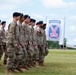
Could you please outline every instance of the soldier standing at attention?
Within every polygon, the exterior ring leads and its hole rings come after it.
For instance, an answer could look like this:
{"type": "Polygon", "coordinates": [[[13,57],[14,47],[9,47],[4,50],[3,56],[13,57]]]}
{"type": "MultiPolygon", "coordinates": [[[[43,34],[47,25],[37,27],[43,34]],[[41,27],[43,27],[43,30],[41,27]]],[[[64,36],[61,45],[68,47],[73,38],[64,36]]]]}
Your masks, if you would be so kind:
{"type": "Polygon", "coordinates": [[[36,20],[34,19],[30,19],[30,24],[29,25],[31,26],[29,26],[31,30],[31,35],[32,43],[34,51],[34,54],[33,59],[31,64],[33,65],[31,66],[35,66],[37,62],[39,59],[39,52],[37,42],[36,37],[37,39],[35,29],[34,28],[36,20]]]}
{"type": "Polygon", "coordinates": [[[24,17],[25,19],[23,23],[23,29],[25,33],[26,43],[26,48],[28,55],[27,65],[30,69],[31,67],[31,65],[30,64],[34,53],[32,47],[31,36],[30,38],[31,31],[29,26],[30,20],[30,16],[29,15],[25,15],[24,17]]]}
{"type": "Polygon", "coordinates": [[[49,52],[48,49],[46,38],[46,34],[45,30],[46,28],[46,24],[43,24],[43,27],[41,27],[43,31],[43,47],[45,54],[44,52],[43,56],[42,60],[43,58],[42,65],[43,66],[44,66],[44,62],[45,56],[47,56],[49,52]]]}
{"type": "Polygon", "coordinates": [[[38,61],[40,66],[44,66],[44,60],[45,50],[43,44],[44,46],[43,39],[43,34],[44,32],[42,28],[43,26],[43,21],[39,21],[37,24],[36,30],[37,38],[38,45],[39,53],[39,61],[38,61]]]}
{"type": "MultiPolygon", "coordinates": [[[[8,29],[8,33],[6,45],[7,45],[7,52],[8,56],[7,61],[7,72],[8,74],[15,71],[14,66],[13,67],[16,57],[17,59],[17,52],[20,50],[19,46],[20,48],[18,41],[19,34],[18,31],[17,22],[20,18],[20,13],[16,12],[14,12],[13,15],[13,21],[9,24],[8,29]]],[[[18,60],[18,62],[19,62],[19,61],[18,60]]]]}
{"type": "Polygon", "coordinates": [[[3,54],[3,52],[5,52],[4,61],[3,63],[6,64],[7,57],[6,52],[7,51],[6,48],[6,36],[5,29],[4,29],[6,25],[6,21],[2,21],[1,24],[0,37],[0,60],[3,54]]]}
{"type": "Polygon", "coordinates": [[[46,28],[46,24],[43,25],[44,35],[44,39],[43,39],[45,52],[45,56],[47,56],[49,52],[48,47],[47,41],[46,38],[46,34],[45,30],[46,28]]]}
{"type": "Polygon", "coordinates": [[[20,18],[18,22],[19,30],[19,41],[22,48],[23,54],[24,52],[22,60],[21,63],[22,61],[21,66],[23,68],[28,69],[27,64],[27,56],[26,43],[26,39],[24,35],[25,35],[25,32],[24,32],[22,24],[24,20],[24,15],[22,14],[21,13],[20,18]]]}

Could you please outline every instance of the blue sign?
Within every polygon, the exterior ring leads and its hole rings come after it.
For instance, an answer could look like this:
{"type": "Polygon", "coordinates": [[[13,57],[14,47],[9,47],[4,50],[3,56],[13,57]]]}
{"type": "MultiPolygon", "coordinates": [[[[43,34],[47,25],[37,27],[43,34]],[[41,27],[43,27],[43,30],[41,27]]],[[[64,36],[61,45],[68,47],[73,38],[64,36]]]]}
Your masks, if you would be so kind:
{"type": "Polygon", "coordinates": [[[53,41],[59,41],[60,33],[60,27],[61,21],[59,20],[49,20],[49,24],[48,35],[49,39],[53,41]]]}

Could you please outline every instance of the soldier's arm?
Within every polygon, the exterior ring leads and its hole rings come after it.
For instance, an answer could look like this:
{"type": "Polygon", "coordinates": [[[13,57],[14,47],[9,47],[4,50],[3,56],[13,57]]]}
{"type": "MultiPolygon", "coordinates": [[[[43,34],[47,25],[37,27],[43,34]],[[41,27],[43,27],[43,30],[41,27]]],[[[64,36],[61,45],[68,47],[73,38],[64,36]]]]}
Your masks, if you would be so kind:
{"type": "Polygon", "coordinates": [[[2,38],[2,30],[0,30],[0,38],[2,38]]]}
{"type": "Polygon", "coordinates": [[[9,28],[9,35],[11,39],[9,39],[13,41],[12,42],[15,46],[17,43],[17,42],[15,34],[15,26],[14,25],[10,25],[9,28]]]}
{"type": "Polygon", "coordinates": [[[29,44],[28,43],[26,40],[28,39],[26,37],[27,33],[26,35],[27,30],[26,29],[26,25],[23,25],[22,27],[24,31],[24,44],[25,46],[29,44]]]}
{"type": "Polygon", "coordinates": [[[0,40],[3,42],[4,41],[3,32],[4,31],[0,30],[0,40]]]}
{"type": "Polygon", "coordinates": [[[37,45],[37,38],[36,31],[34,29],[33,36],[33,43],[36,47],[37,45]]]}

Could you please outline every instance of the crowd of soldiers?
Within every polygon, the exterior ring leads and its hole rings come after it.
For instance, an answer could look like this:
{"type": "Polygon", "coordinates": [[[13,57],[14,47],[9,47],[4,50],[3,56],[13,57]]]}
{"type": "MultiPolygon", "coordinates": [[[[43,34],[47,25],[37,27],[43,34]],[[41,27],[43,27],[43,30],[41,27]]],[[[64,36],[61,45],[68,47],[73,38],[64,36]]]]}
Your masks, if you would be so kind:
{"type": "Polygon", "coordinates": [[[44,21],[40,21],[36,23],[36,21],[36,20],[32,18],[31,19],[29,15],[23,15],[23,14],[18,12],[14,12],[12,16],[13,16],[12,22],[8,25],[8,29],[6,32],[5,29],[6,21],[1,22],[0,37],[0,60],[3,54],[3,52],[5,53],[4,58],[4,62],[2,63],[6,65],[6,69],[8,74],[12,72],[15,72],[16,70],[20,72],[23,72],[23,69],[29,70],[31,68],[37,66],[35,65],[44,66],[44,59],[45,57],[48,53],[49,52],[47,47],[46,36],[45,32],[46,26],[47,25],[42,22],[44,21]],[[35,25],[36,24],[36,27],[35,25]]]}

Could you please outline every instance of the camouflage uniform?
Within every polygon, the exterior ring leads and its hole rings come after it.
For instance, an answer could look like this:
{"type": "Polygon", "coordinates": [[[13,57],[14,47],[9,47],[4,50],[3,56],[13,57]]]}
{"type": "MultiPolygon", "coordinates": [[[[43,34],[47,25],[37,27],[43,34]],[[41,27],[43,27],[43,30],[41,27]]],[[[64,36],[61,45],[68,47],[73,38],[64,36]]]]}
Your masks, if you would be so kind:
{"type": "Polygon", "coordinates": [[[22,64],[21,65],[25,66],[27,63],[27,53],[25,44],[26,42],[26,38],[24,37],[25,33],[24,34],[23,26],[22,25],[18,23],[19,29],[19,41],[23,51],[24,52],[22,60],[22,64]]]}
{"type": "Polygon", "coordinates": [[[8,55],[7,62],[7,69],[13,69],[18,67],[18,63],[20,62],[23,57],[23,54],[21,46],[19,44],[19,28],[16,22],[14,22],[14,21],[10,23],[8,29],[7,42],[6,41],[7,47],[7,51],[8,55]],[[18,46],[17,47],[15,46],[17,43],[18,46]],[[17,64],[17,65],[16,66],[16,64],[17,64]]]}
{"type": "MultiPolygon", "coordinates": [[[[4,51],[5,51],[5,56],[6,54],[6,40],[5,29],[2,28],[0,31],[0,60],[2,56],[4,51]]],[[[5,57],[4,60],[6,60],[5,57]]]]}
{"type": "Polygon", "coordinates": [[[42,28],[38,27],[36,29],[37,39],[39,52],[39,64],[41,64],[44,60],[45,50],[43,46],[44,45],[43,40],[43,33],[44,33],[42,28]]]}
{"type": "Polygon", "coordinates": [[[32,43],[32,39],[30,35],[31,35],[31,31],[28,25],[29,24],[23,23],[23,29],[25,33],[26,43],[27,44],[26,48],[28,55],[28,63],[30,63],[30,61],[31,61],[34,54],[34,51],[32,43]]]}
{"type": "Polygon", "coordinates": [[[46,34],[44,29],[43,40],[45,52],[45,56],[48,55],[48,51],[49,53],[48,49],[48,45],[46,39],[46,34]]]}
{"type": "Polygon", "coordinates": [[[35,38],[37,38],[35,30],[31,25],[30,29],[31,27],[31,34],[32,42],[34,49],[34,54],[33,61],[35,62],[39,60],[39,52],[37,43],[37,39],[35,38]]]}

